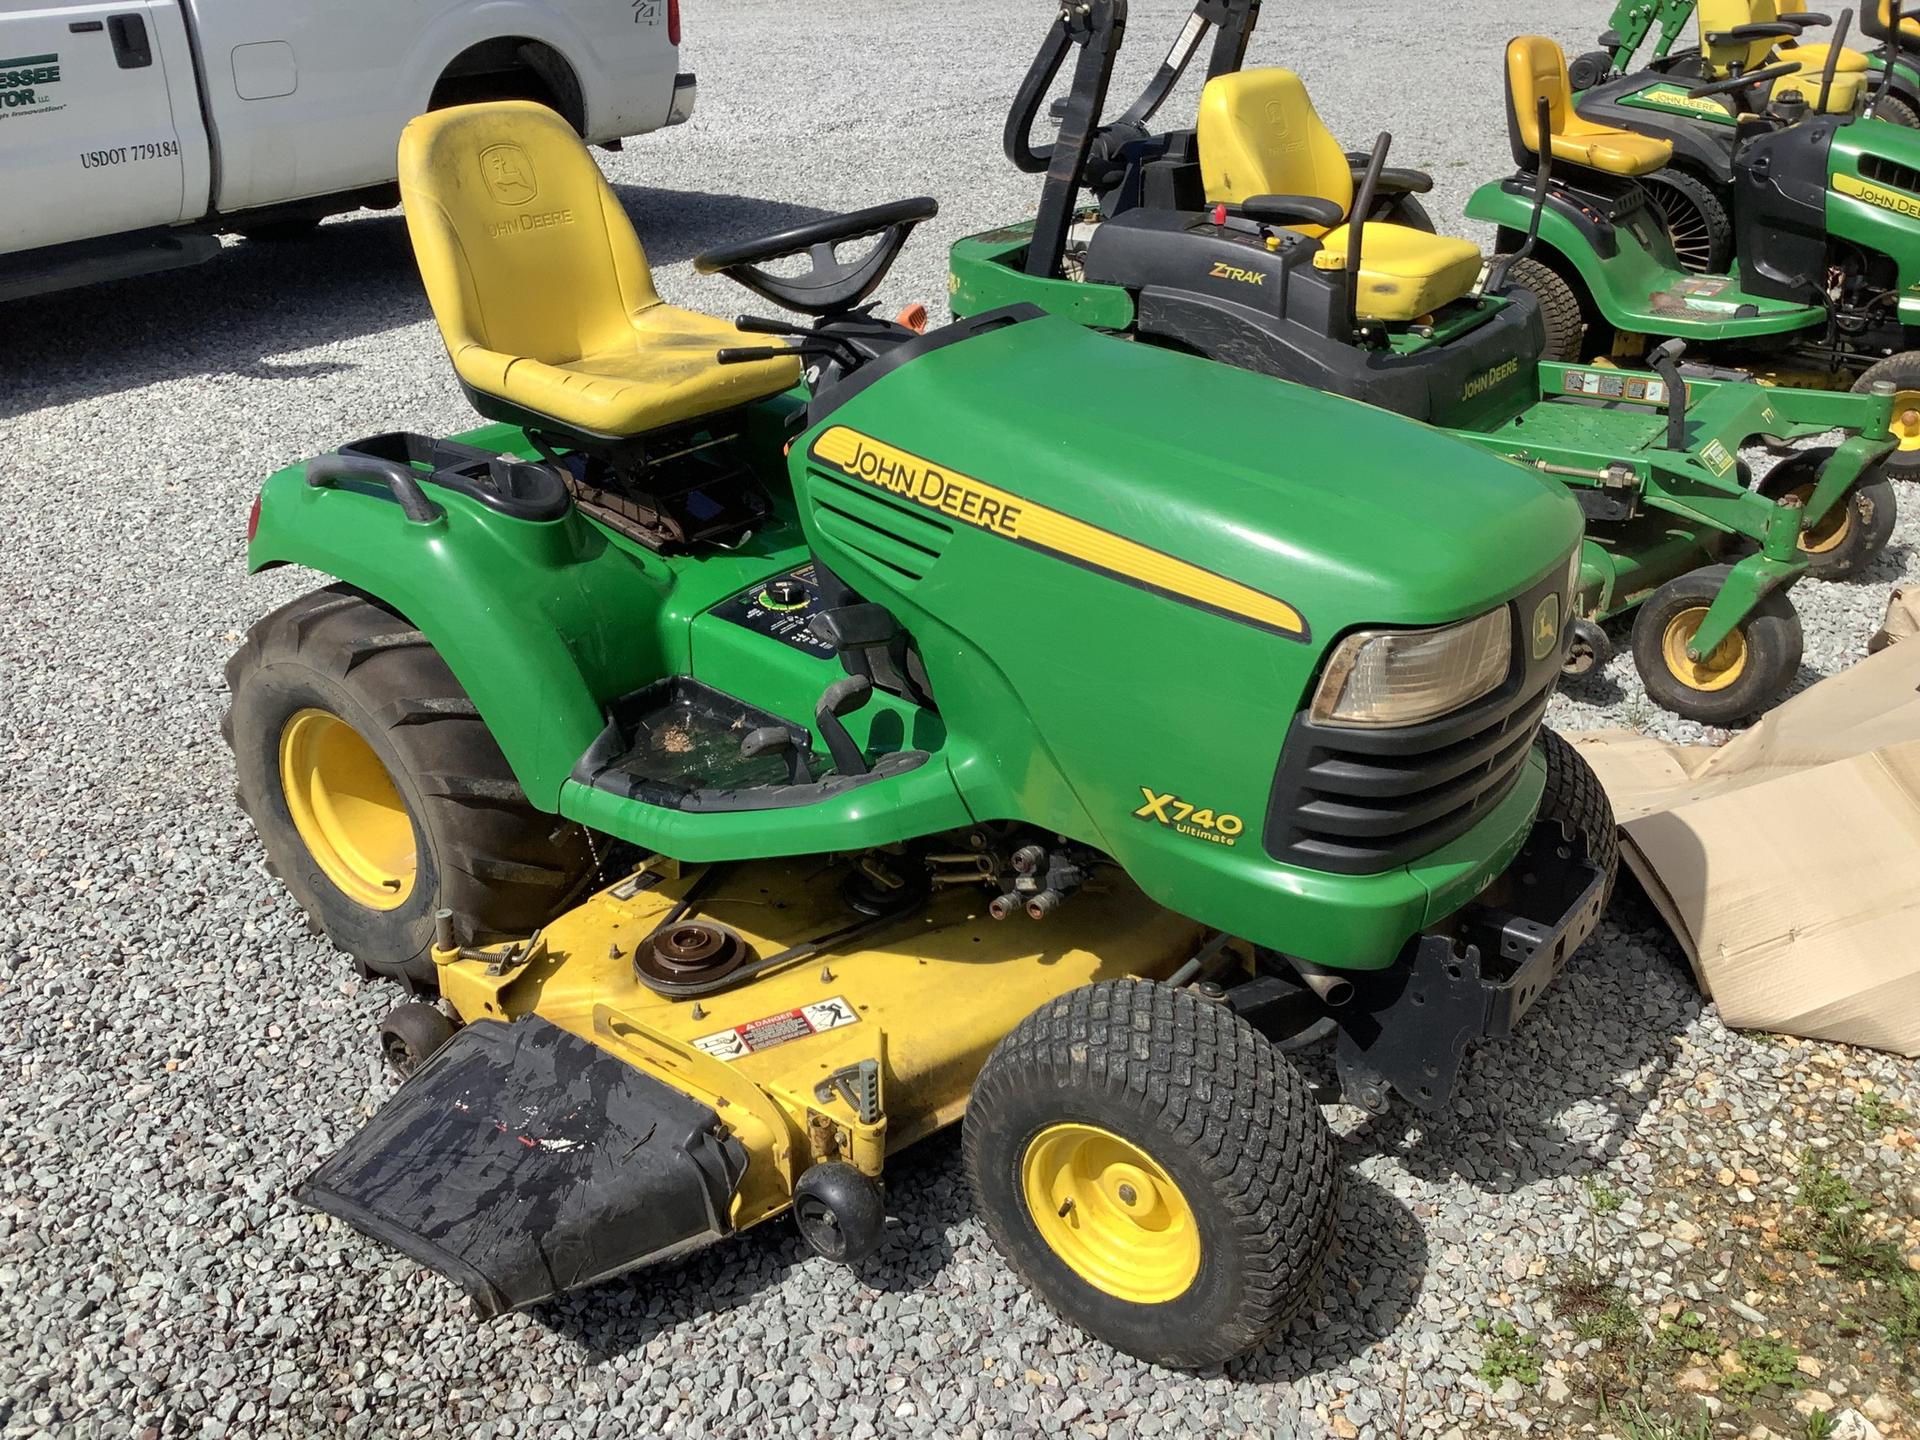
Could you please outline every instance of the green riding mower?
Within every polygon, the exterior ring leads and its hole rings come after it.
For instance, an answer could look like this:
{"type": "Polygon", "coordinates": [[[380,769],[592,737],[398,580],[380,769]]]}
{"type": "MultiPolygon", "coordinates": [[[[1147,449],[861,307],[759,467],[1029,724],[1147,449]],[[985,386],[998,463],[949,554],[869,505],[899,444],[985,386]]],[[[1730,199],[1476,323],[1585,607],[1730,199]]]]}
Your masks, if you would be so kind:
{"type": "Polygon", "coordinates": [[[1833,23],[1832,17],[1807,11],[1805,0],[1619,0],[1598,50],[1572,57],[1569,69],[1577,106],[1584,110],[1588,99],[1659,117],[1699,117],[1729,128],[1734,106],[1756,98],[1750,89],[1704,102],[1686,93],[1695,83],[1747,74],[1775,65],[1795,63],[1800,69],[1775,81],[1767,98],[1783,98],[1793,90],[1814,110],[1837,114],[1861,113],[1911,128],[1920,127],[1920,70],[1909,50],[1920,43],[1920,24],[1898,25],[1899,10],[1912,0],[1868,0],[1861,27],[1882,41],[1874,50],[1851,49],[1842,33],[1823,41],[1804,37],[1833,23]],[[1697,21],[1701,39],[1694,45],[1680,45],[1690,22],[1697,21]],[[1902,29],[1915,37],[1905,49],[1891,38],[1902,29]],[[1825,75],[1831,61],[1834,72],[1830,82],[1811,87],[1807,82],[1825,75]],[[1640,51],[1650,38],[1654,42],[1645,62],[1640,64],[1640,51]]]}
{"type": "Polygon", "coordinates": [[[1892,490],[1878,469],[1891,447],[1888,398],[1768,389],[1683,363],[1678,343],[1656,348],[1647,371],[1545,362],[1548,330],[1577,308],[1552,269],[1522,253],[1502,259],[1483,283],[1484,258],[1473,243],[1432,234],[1422,215],[1391,207],[1431,186],[1423,173],[1389,168],[1387,135],[1367,155],[1342,150],[1291,71],[1239,68],[1257,8],[1247,0],[1202,0],[1141,98],[1110,124],[1101,118],[1125,23],[1124,0],[1064,8],[1016,94],[1005,133],[1009,158],[1046,176],[1036,220],[959,241],[951,253],[951,303],[958,316],[1027,301],[1090,325],[1356,399],[1426,422],[1568,485],[1588,518],[1567,665],[1577,675],[1604,661],[1610,644],[1601,623],[1634,612],[1633,656],[1653,700],[1689,718],[1722,725],[1757,713],[1780,697],[1799,669],[1801,631],[1786,590],[1800,575],[1850,576],[1887,543],[1894,517],[1892,490]],[[1147,125],[1212,29],[1214,43],[1195,128],[1153,134],[1147,125]],[[1838,447],[1796,450],[1757,492],[1737,452],[1762,435],[1783,446],[1838,428],[1852,431],[1838,447]],[[1056,141],[1038,148],[1031,138],[1044,98],[1077,51],[1056,141]]]}
{"type": "Polygon", "coordinates": [[[1289,1051],[1326,1041],[1341,1092],[1364,1107],[1445,1105],[1472,1044],[1510,1032],[1600,920],[1618,860],[1611,814],[1590,770],[1540,723],[1562,662],[1580,544],[1580,512],[1562,488],[1412,422],[1161,349],[1123,345],[1028,305],[927,330],[876,316],[868,299],[931,200],[832,217],[697,260],[799,317],[721,321],[661,303],[631,224],[568,125],[536,104],[437,110],[404,132],[400,184],[425,286],[463,387],[490,425],[454,439],[384,433],[276,473],[263,486],[248,563],[310,566],[335,582],[260,621],[230,665],[229,735],[244,803],[293,897],[361,964],[426,991],[387,1018],[382,1043],[407,1080],[368,1124],[302,1186],[303,1198],[460,1282],[483,1315],[524,1307],[790,1212],[821,1254],[856,1262],[882,1240],[886,1157],[965,1115],[965,1163],[988,1228],[1008,1260],[1060,1314],[1127,1351],[1167,1364],[1207,1365],[1257,1345],[1310,1298],[1336,1222],[1336,1149],[1289,1051]]]}
{"type": "MultiPolygon", "coordinates": [[[[1564,54],[1550,38],[1522,35],[1508,44],[1504,70],[1515,174],[1477,189],[1465,213],[1499,227],[1498,251],[1529,249],[1579,301],[1548,339],[1564,358],[1602,357],[1630,361],[1666,339],[1681,339],[1697,357],[1783,386],[1849,388],[1865,396],[1884,383],[1894,391],[1893,428],[1898,443],[1884,470],[1901,479],[1920,476],[1920,188],[1920,132],[1874,120],[1808,113],[1799,103],[1775,104],[1728,127],[1726,210],[1704,161],[1712,146],[1682,150],[1674,137],[1715,128],[1713,123],[1647,119],[1650,112],[1615,106],[1600,120],[1592,92],[1576,109],[1564,54]],[[1724,252],[1732,263],[1707,271],[1724,252]]],[[[1704,105],[1716,95],[1775,82],[1780,66],[1691,88],[1704,105]]]]}

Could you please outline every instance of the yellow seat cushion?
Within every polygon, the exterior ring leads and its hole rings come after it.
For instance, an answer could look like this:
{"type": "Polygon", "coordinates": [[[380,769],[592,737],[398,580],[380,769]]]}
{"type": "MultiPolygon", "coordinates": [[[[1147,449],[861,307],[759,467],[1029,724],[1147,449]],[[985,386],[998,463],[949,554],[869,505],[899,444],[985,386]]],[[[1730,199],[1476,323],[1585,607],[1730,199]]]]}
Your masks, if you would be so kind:
{"type": "MultiPolygon", "coordinates": [[[[1351,164],[1339,142],[1322,123],[1298,74],[1281,68],[1259,68],[1214,77],[1204,85],[1197,115],[1196,138],[1206,199],[1211,203],[1240,204],[1256,195],[1281,194],[1316,196],[1336,203],[1345,211],[1351,206],[1354,190],[1351,164]]],[[[1324,233],[1325,227],[1303,224],[1291,227],[1313,236],[1324,233]]]]}
{"type": "MultiPolygon", "coordinates": [[[[1356,308],[1360,317],[1383,321],[1412,321],[1465,296],[1478,280],[1482,264],[1481,250],[1471,242],[1432,234],[1406,226],[1370,221],[1362,230],[1359,293],[1356,308]]],[[[1351,229],[1344,224],[1326,233],[1313,262],[1318,269],[1344,269],[1351,247],[1351,229]]]]}
{"type": "Polygon", "coordinates": [[[666,305],[655,291],[646,257],[631,223],[578,136],[556,112],[530,101],[510,101],[437,110],[411,120],[401,136],[399,178],[408,227],[429,300],[458,374],[473,388],[582,432],[620,439],[719,413],[790,387],[800,376],[797,356],[722,367],[714,357],[722,346],[768,344],[726,322],[666,305]]]}
{"type": "Polygon", "coordinates": [[[1671,142],[1588,121],[1574,111],[1565,53],[1557,42],[1544,36],[1519,36],[1509,42],[1505,59],[1510,121],[1523,148],[1536,155],[1540,147],[1538,106],[1541,99],[1547,99],[1550,151],[1554,159],[1619,176],[1640,176],[1661,168],[1672,158],[1671,142]]]}

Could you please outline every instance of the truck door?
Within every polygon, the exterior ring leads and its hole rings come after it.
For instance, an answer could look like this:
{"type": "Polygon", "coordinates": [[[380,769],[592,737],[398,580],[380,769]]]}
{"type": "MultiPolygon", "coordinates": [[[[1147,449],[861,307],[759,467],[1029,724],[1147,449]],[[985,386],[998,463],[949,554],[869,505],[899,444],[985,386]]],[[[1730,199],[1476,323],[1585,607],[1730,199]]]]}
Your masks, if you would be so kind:
{"type": "Polygon", "coordinates": [[[0,254],[174,223],[200,214],[206,201],[206,151],[186,35],[175,0],[123,0],[113,3],[80,2],[0,7],[0,164],[9,198],[0,211],[0,254]]]}

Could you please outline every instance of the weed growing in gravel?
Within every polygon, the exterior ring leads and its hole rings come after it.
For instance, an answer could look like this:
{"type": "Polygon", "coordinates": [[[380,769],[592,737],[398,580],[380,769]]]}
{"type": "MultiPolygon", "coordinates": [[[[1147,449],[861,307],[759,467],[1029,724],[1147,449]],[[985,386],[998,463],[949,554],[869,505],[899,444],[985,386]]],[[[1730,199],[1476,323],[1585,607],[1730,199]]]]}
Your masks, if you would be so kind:
{"type": "Polygon", "coordinates": [[[1775,1388],[1785,1391],[1797,1388],[1800,1376],[1796,1366],[1799,1354],[1786,1341],[1769,1337],[1748,1337],[1737,1342],[1735,1349],[1740,1361],[1740,1368],[1723,1378],[1720,1385],[1723,1391],[1738,1397],[1749,1397],[1763,1390],[1775,1388]]]}
{"type": "Polygon", "coordinates": [[[1582,1183],[1587,1199],[1595,1212],[1599,1214],[1607,1214],[1619,1211],[1624,1203],[1624,1196],[1610,1187],[1603,1181],[1589,1177],[1582,1183]]]}
{"type": "Polygon", "coordinates": [[[1722,1347],[1722,1341],[1718,1331],[1700,1311],[1688,1311],[1661,1326],[1655,1337],[1655,1348],[1663,1360],[1676,1361],[1682,1357],[1718,1354],[1722,1347]]]}
{"type": "Polygon", "coordinates": [[[1787,1243],[1813,1251],[1818,1263],[1866,1286],[1866,1307],[1845,1312],[1839,1327],[1842,1333],[1858,1333],[1876,1326],[1887,1341],[1905,1352],[1920,1338],[1920,1276],[1909,1270],[1897,1244],[1871,1233],[1872,1207],[1826,1163],[1810,1153],[1803,1158],[1795,1204],[1812,1213],[1803,1222],[1786,1228],[1781,1236],[1787,1243]]]}
{"type": "Polygon", "coordinates": [[[1709,1440],[1713,1432],[1713,1417],[1705,1407],[1696,1405],[1683,1415],[1660,1416],[1648,1412],[1638,1400],[1628,1401],[1624,1408],[1610,1411],[1604,1404],[1601,1409],[1602,1418],[1609,1420],[1623,1440],[1709,1440]]]}
{"type": "Polygon", "coordinates": [[[1870,1087],[1856,1098],[1855,1114],[1864,1132],[1871,1137],[1876,1137],[1887,1130],[1906,1126],[1912,1119],[1911,1113],[1870,1087]]]}
{"type": "Polygon", "coordinates": [[[1510,1377],[1527,1386],[1537,1385],[1541,1377],[1541,1360],[1540,1343],[1537,1337],[1519,1331],[1511,1321],[1502,1320],[1489,1324],[1484,1320],[1475,1321],[1475,1327],[1484,1336],[1483,1358],[1477,1374],[1488,1383],[1497,1386],[1510,1377]]]}
{"type": "Polygon", "coordinates": [[[1594,1264],[1587,1261],[1572,1261],[1556,1281],[1555,1290],[1559,1311],[1568,1318],[1577,1337],[1583,1340],[1597,1339],[1605,1341],[1623,1340],[1637,1333],[1640,1321],[1623,1287],[1605,1278],[1594,1264]]]}
{"type": "Polygon", "coordinates": [[[1827,1440],[1835,1433],[1837,1422],[1829,1410],[1816,1410],[1807,1415],[1803,1428],[1803,1440],[1827,1440]]]}
{"type": "Polygon", "coordinates": [[[1863,1208],[1862,1201],[1842,1177],[1813,1151],[1803,1153],[1795,1203],[1824,1219],[1840,1213],[1863,1208]]]}

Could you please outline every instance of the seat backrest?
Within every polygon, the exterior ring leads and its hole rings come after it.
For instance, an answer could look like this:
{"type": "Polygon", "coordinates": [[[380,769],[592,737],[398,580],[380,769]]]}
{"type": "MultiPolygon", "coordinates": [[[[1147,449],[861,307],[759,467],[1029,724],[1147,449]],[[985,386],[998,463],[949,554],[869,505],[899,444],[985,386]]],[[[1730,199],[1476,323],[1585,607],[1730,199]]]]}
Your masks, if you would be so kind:
{"type": "MultiPolygon", "coordinates": [[[[1892,24],[1893,7],[1892,0],[1878,0],[1872,4],[1862,7],[1860,15],[1862,29],[1870,36],[1877,39],[1886,39],[1892,24]]],[[[1920,47],[1920,12],[1920,4],[1913,0],[1907,0],[1902,9],[1901,35],[1899,39],[1903,48],[1920,47]]]]}
{"type": "Polygon", "coordinates": [[[1765,65],[1777,39],[1767,38],[1743,42],[1710,43],[1706,36],[1728,32],[1743,25],[1769,25],[1778,20],[1781,7],[1773,0],[1698,0],[1697,20],[1702,40],[1702,51],[1712,78],[1726,78],[1736,68],[1747,73],[1765,65]]]}
{"type": "Polygon", "coordinates": [[[1539,133],[1538,106],[1543,97],[1549,102],[1549,131],[1555,134],[1564,132],[1571,112],[1571,85],[1564,49],[1550,37],[1523,34],[1510,41],[1505,56],[1507,111],[1511,148],[1516,163],[1527,169],[1533,169],[1544,140],[1539,133]]]}
{"type": "Polygon", "coordinates": [[[1343,148],[1320,119],[1298,75],[1282,68],[1261,68],[1217,76],[1206,83],[1200,100],[1196,137],[1207,201],[1235,205],[1260,194],[1316,195],[1348,209],[1353,199],[1352,169],[1343,148]]]}
{"type": "Polygon", "coordinates": [[[557,364],[569,363],[631,335],[630,313],[659,303],[646,259],[631,223],[572,127],[555,111],[526,100],[452,107],[415,117],[403,130],[399,150],[399,181],[408,229],[431,307],[455,361],[470,347],[557,364]]]}

